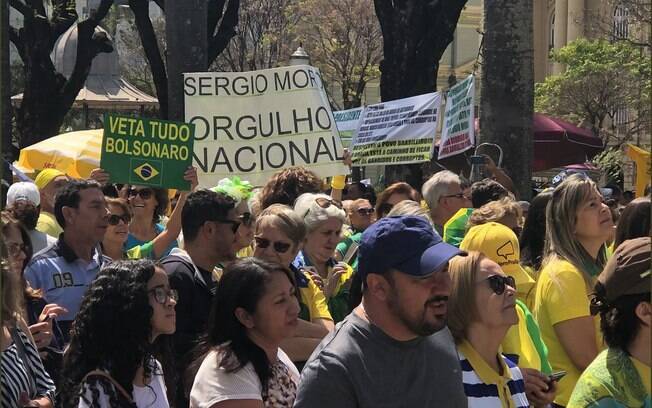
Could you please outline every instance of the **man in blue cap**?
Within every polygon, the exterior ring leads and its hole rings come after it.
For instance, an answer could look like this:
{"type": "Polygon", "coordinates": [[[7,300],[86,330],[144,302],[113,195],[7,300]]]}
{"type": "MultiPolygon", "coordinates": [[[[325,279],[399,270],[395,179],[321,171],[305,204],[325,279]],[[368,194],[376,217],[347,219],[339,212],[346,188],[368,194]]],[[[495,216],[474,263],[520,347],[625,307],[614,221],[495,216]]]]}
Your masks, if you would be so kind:
{"type": "Polygon", "coordinates": [[[358,272],[362,275],[363,297],[361,304],[323,340],[306,364],[300,381],[295,408],[336,407],[340,408],[357,407],[466,407],[467,403],[462,384],[462,376],[453,341],[446,327],[446,306],[450,289],[448,262],[453,256],[466,254],[457,248],[443,242],[426,220],[419,217],[385,217],[363,232],[360,248],[358,272]]]}

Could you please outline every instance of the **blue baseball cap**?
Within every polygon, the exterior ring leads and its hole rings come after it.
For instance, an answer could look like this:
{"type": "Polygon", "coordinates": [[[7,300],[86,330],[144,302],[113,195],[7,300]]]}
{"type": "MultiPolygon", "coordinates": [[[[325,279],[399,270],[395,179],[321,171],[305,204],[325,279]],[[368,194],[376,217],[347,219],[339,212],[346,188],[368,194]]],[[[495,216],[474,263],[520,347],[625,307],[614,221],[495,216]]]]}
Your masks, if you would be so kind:
{"type": "Polygon", "coordinates": [[[396,217],[385,217],[373,224],[363,232],[359,249],[359,255],[358,270],[364,282],[369,273],[383,273],[390,269],[394,269],[411,276],[424,278],[439,270],[453,257],[459,255],[466,255],[466,252],[444,242],[427,220],[422,217],[412,216],[398,216],[396,217]]]}

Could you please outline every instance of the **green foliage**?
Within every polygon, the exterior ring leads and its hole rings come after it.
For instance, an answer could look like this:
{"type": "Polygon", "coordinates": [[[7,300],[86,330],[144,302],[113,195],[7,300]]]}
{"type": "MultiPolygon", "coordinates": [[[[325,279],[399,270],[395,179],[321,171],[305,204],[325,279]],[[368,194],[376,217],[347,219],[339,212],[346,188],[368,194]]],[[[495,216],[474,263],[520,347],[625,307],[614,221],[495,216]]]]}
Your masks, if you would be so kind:
{"type": "Polygon", "coordinates": [[[605,141],[610,137],[617,137],[617,144],[622,144],[633,134],[650,129],[650,112],[649,101],[652,94],[651,80],[652,68],[650,58],[640,49],[626,42],[609,42],[605,40],[595,40],[579,39],[558,50],[552,52],[550,59],[565,66],[565,72],[548,77],[543,83],[535,84],[535,111],[559,117],[591,127],[595,133],[602,136],[605,141]],[[614,120],[616,113],[623,108],[627,108],[629,115],[628,120],[617,127],[614,120]]]}
{"type": "Polygon", "coordinates": [[[605,150],[593,158],[592,163],[602,171],[607,177],[608,181],[618,184],[622,182],[622,170],[624,163],[624,154],[619,148],[610,148],[605,150]]]}

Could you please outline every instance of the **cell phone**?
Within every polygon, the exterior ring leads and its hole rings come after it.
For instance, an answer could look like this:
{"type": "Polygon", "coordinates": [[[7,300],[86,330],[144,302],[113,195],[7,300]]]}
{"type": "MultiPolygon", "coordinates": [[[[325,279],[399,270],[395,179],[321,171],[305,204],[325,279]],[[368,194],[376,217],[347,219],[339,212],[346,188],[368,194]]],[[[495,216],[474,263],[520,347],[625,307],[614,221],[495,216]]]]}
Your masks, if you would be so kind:
{"type": "Polygon", "coordinates": [[[567,374],[567,372],[562,370],[563,371],[558,371],[553,373],[549,375],[549,382],[553,382],[558,381],[562,378],[567,374]]]}

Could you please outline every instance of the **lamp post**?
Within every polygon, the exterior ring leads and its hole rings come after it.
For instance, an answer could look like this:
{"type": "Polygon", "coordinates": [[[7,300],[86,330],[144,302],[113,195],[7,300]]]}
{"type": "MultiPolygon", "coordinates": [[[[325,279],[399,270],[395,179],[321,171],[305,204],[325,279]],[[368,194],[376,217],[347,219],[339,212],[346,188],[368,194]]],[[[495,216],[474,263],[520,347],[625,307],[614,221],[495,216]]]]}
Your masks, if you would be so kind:
{"type": "Polygon", "coordinates": [[[310,65],[310,57],[303,48],[301,42],[299,46],[290,57],[289,66],[305,65],[310,65]]]}

